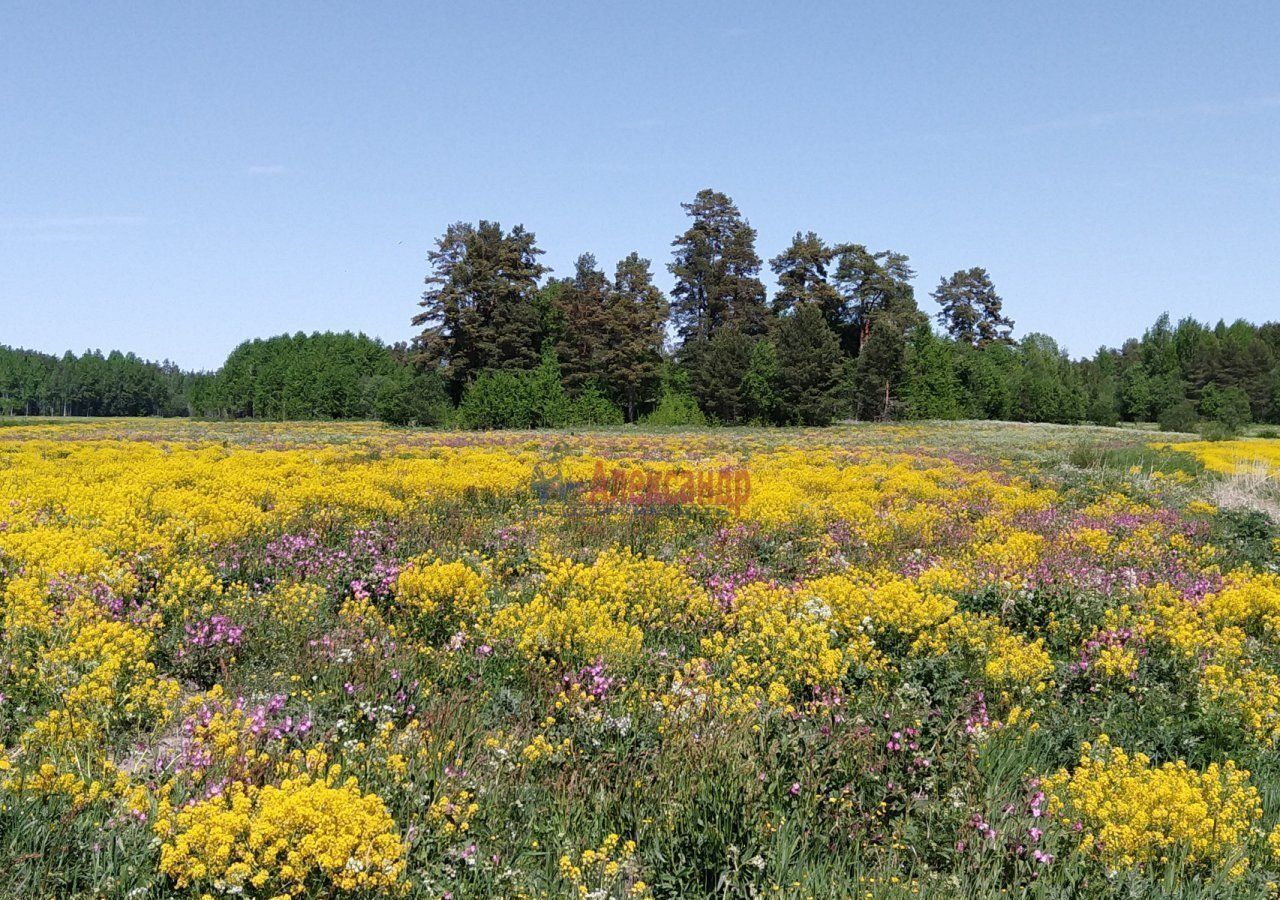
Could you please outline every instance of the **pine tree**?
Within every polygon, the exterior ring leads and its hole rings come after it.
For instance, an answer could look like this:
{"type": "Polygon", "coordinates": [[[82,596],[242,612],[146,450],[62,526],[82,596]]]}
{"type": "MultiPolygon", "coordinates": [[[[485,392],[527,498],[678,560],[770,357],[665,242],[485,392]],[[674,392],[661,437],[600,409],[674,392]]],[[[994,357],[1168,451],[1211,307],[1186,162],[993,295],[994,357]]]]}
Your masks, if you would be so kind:
{"type": "Polygon", "coordinates": [[[997,293],[987,271],[980,267],[957,271],[949,277],[941,279],[932,296],[941,308],[936,319],[954,340],[976,346],[983,346],[993,343],[1012,343],[1011,332],[1014,322],[1002,313],[1003,302],[997,293]]]}
{"type": "Polygon", "coordinates": [[[827,425],[834,419],[840,406],[840,392],[843,369],[842,356],[838,340],[828,325],[818,303],[801,303],[792,314],[783,318],[776,330],[778,377],[778,399],[783,418],[796,424],[813,425],[827,425]]]}
{"type": "Polygon", "coordinates": [[[765,300],[765,287],[758,277],[761,263],[755,249],[755,232],[726,194],[707,189],[698,192],[694,202],[681,205],[693,221],[689,228],[673,241],[674,259],[668,267],[677,280],[673,292],[672,314],[681,342],[686,343],[709,340],[720,328],[733,327],[747,336],[761,335],[767,330],[769,313],[765,300]]]}
{"type": "Polygon", "coordinates": [[[780,315],[788,313],[802,303],[816,303],[831,329],[837,333],[845,321],[845,300],[828,278],[828,271],[842,248],[828,245],[813,231],[804,234],[797,232],[787,250],[770,260],[770,267],[777,276],[778,289],[773,298],[773,311],[780,315]]]}
{"type": "Polygon", "coordinates": [[[893,418],[898,414],[900,388],[905,376],[906,343],[902,330],[891,317],[884,316],[871,320],[866,338],[862,342],[855,364],[853,389],[855,414],[858,419],[882,420],[893,418]]]}
{"type": "Polygon", "coordinates": [[[429,255],[432,271],[420,304],[424,311],[412,317],[412,325],[425,328],[416,341],[417,357],[423,364],[441,366],[452,395],[459,398],[464,387],[483,369],[529,369],[538,364],[542,322],[537,295],[537,283],[547,269],[536,261],[542,251],[536,247],[534,235],[519,225],[506,234],[497,222],[481,221],[477,227],[464,222],[451,225],[429,255]]]}
{"type": "Polygon", "coordinates": [[[717,330],[710,339],[687,345],[683,363],[687,368],[692,391],[699,404],[709,417],[723,424],[737,424],[747,419],[747,404],[743,392],[743,383],[750,366],[753,339],[735,327],[727,326],[717,330]]]}
{"type": "Polygon", "coordinates": [[[751,350],[747,371],[743,379],[742,392],[745,408],[744,415],[749,421],[762,424],[778,424],[782,419],[782,409],[778,394],[781,376],[776,348],[772,338],[766,337],[756,341],[751,350]]]}
{"type": "Polygon", "coordinates": [[[901,404],[898,392],[905,378],[906,345],[909,335],[925,320],[916,304],[910,279],[915,276],[905,255],[891,251],[872,253],[860,244],[842,245],[834,281],[845,300],[847,319],[841,334],[841,343],[847,353],[856,356],[853,373],[854,414],[860,418],[883,419],[896,416],[901,404]]]}
{"type": "Polygon", "coordinates": [[[604,377],[609,346],[609,312],[611,288],[605,273],[597,268],[596,258],[588,253],[578,257],[574,278],[564,283],[555,297],[559,335],[554,345],[566,387],[575,394],[591,383],[604,377]]]}
{"type": "Polygon", "coordinates": [[[860,244],[841,245],[834,281],[844,300],[844,318],[838,329],[844,351],[856,356],[870,337],[873,326],[882,316],[891,319],[903,340],[921,319],[910,282],[915,274],[906,255],[890,251],[873,253],[860,244]]]}
{"type": "Polygon", "coordinates": [[[633,252],[617,263],[613,285],[606,307],[605,347],[603,364],[611,390],[625,410],[627,421],[636,421],[640,407],[656,400],[660,384],[665,327],[669,311],[668,304],[660,289],[653,284],[649,261],[633,252]]]}

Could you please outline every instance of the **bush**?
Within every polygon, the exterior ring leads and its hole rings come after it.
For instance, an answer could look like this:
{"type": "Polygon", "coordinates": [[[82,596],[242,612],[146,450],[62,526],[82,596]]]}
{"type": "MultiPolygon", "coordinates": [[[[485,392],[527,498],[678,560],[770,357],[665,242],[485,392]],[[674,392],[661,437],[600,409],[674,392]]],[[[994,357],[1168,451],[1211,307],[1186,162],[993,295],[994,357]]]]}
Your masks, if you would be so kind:
{"type": "Polygon", "coordinates": [[[1120,422],[1113,395],[1095,397],[1089,405],[1086,415],[1088,420],[1100,426],[1109,427],[1115,427],[1120,422]]]}
{"type": "Polygon", "coordinates": [[[1216,421],[1208,421],[1201,423],[1199,430],[1202,439],[1211,442],[1229,440],[1239,435],[1238,431],[1216,421]]]}
{"type": "Polygon", "coordinates": [[[406,366],[397,366],[394,370],[377,378],[373,384],[374,410],[378,418],[388,424],[402,426],[410,425],[433,426],[443,424],[452,414],[440,375],[433,371],[415,373],[412,369],[406,366]]]}
{"type": "Polygon", "coordinates": [[[1195,429],[1198,419],[1194,406],[1187,400],[1182,400],[1162,410],[1159,416],[1159,425],[1162,431],[1177,432],[1190,432],[1195,429]]]}
{"type": "Polygon", "coordinates": [[[529,428],[534,426],[534,403],[530,393],[528,380],[519,373],[504,371],[484,371],[465,391],[458,409],[458,422],[463,428],[480,429],[529,428]]]}
{"type": "Polygon", "coordinates": [[[525,371],[486,371],[468,387],[459,406],[457,418],[459,427],[475,429],[559,428],[574,425],[614,425],[623,423],[622,412],[594,386],[589,386],[576,398],[570,398],[564,388],[557,359],[553,353],[546,353],[537,369],[525,371]]]}
{"type": "Polygon", "coordinates": [[[1248,396],[1243,389],[1237,386],[1221,388],[1211,382],[1205,389],[1201,398],[1200,409],[1202,415],[1220,426],[1225,433],[1233,435],[1251,421],[1251,411],[1248,396]]]}
{"type": "Polygon", "coordinates": [[[607,399],[599,389],[594,386],[588,386],[572,401],[569,418],[569,424],[578,425],[621,425],[625,421],[621,410],[607,399]]]}
{"type": "Polygon", "coordinates": [[[695,400],[690,394],[672,391],[664,391],[656,408],[649,414],[641,419],[642,424],[656,426],[679,427],[706,427],[707,419],[695,400]]]}

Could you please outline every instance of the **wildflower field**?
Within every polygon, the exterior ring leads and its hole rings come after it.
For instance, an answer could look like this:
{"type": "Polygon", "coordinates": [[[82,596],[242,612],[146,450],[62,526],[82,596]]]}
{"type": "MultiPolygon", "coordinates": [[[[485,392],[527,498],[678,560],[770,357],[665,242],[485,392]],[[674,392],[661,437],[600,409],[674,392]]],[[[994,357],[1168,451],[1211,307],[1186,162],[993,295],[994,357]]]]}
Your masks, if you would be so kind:
{"type": "Polygon", "coordinates": [[[1208,502],[1236,465],[1277,465],[1276,441],[1175,445],[1144,431],[978,423],[761,431],[447,434],[348,424],[214,424],[122,420],[0,427],[0,897],[987,897],[1270,897],[1280,876],[1280,530],[1262,513],[1208,502]],[[643,485],[738,473],[731,504],[713,490],[649,504],[643,485]],[[599,471],[638,473],[603,497],[591,487],[599,471]]]}

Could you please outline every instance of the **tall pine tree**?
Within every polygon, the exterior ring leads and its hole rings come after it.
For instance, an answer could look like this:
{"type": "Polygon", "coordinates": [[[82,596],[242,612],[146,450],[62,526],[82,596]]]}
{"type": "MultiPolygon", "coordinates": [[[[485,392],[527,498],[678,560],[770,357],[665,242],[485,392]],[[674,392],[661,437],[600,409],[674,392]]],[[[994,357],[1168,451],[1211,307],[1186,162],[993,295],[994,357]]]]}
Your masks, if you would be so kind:
{"type": "Polygon", "coordinates": [[[616,264],[614,280],[606,308],[604,366],[611,390],[625,411],[627,421],[636,421],[641,406],[647,406],[656,399],[660,388],[665,327],[668,316],[668,304],[660,289],[653,284],[649,261],[633,252],[616,264]]]}
{"type": "Polygon", "coordinates": [[[770,260],[771,269],[777,275],[778,289],[773,298],[773,310],[779,314],[786,314],[801,303],[816,303],[831,329],[838,331],[845,319],[845,300],[829,279],[828,272],[842,248],[828,245],[815,232],[803,233],[797,232],[787,250],[770,260]]]}
{"type": "Polygon", "coordinates": [[[1003,302],[997,293],[987,271],[980,266],[955,272],[949,277],[941,279],[932,296],[941,308],[937,315],[937,320],[954,340],[974,346],[984,346],[991,343],[1012,343],[1011,332],[1014,322],[1003,314],[1003,302]]]}
{"type": "Polygon", "coordinates": [[[873,253],[863,245],[850,244],[841,246],[834,279],[837,288],[844,299],[844,317],[838,329],[844,351],[855,356],[870,338],[873,327],[879,319],[886,317],[895,321],[903,338],[916,325],[920,315],[914,297],[914,291],[910,283],[915,274],[906,255],[892,251],[873,253]]]}
{"type": "Polygon", "coordinates": [[[476,226],[464,222],[451,225],[429,255],[432,271],[420,304],[423,311],[412,318],[413,325],[424,329],[414,343],[421,363],[441,366],[452,396],[457,400],[468,383],[484,369],[528,369],[538,365],[542,323],[537,296],[538,281],[547,269],[536,260],[543,253],[536,245],[534,235],[518,225],[507,234],[497,222],[482,221],[476,226]]]}
{"type": "Polygon", "coordinates": [[[554,299],[558,332],[555,348],[566,387],[575,394],[591,383],[603,380],[607,369],[606,356],[608,352],[611,286],[604,272],[597,268],[596,258],[588,253],[578,257],[574,277],[563,284],[554,299]]]}
{"type": "Polygon", "coordinates": [[[673,241],[674,259],[669,268],[677,281],[673,291],[672,315],[680,338],[684,343],[710,339],[720,328],[732,326],[746,335],[761,335],[768,329],[768,317],[764,286],[758,276],[761,263],[755,249],[756,233],[727,195],[705,188],[697,194],[695,200],[682,206],[693,221],[687,230],[673,241]]]}

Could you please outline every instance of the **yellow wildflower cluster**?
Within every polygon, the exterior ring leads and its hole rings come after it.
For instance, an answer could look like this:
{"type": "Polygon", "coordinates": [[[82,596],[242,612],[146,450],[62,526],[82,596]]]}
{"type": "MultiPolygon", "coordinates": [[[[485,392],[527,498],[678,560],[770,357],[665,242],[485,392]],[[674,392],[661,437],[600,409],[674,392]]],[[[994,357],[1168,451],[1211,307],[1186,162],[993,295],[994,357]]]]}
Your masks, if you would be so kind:
{"type": "Polygon", "coordinates": [[[1022,585],[1026,575],[1037,565],[1045,545],[1045,539],[1040,535],[1023,531],[1013,530],[1004,535],[1001,539],[981,545],[977,550],[977,557],[979,561],[991,567],[1001,581],[1016,585],[1022,585]]]}
{"type": "MultiPolygon", "coordinates": [[[[785,704],[805,691],[838,686],[848,666],[845,651],[833,645],[829,610],[809,602],[805,593],[753,584],[738,593],[734,610],[727,618],[726,629],[702,640],[702,653],[712,661],[730,696],[735,696],[743,707],[755,706],[763,699],[775,704],[785,704]]],[[[871,653],[870,642],[864,640],[861,650],[871,653]]]]}
{"type": "Polygon", "coordinates": [[[944,622],[955,613],[956,603],[950,597],[925,587],[918,581],[888,574],[870,574],[850,570],[845,573],[823,577],[807,582],[804,589],[830,608],[832,625],[846,636],[869,630],[876,632],[886,630],[904,639],[913,638],[925,630],[944,622]]]}
{"type": "Polygon", "coordinates": [[[158,829],[164,838],[159,867],[179,888],[200,887],[238,895],[250,890],[264,896],[271,893],[294,897],[314,891],[394,892],[408,887],[403,878],[405,849],[390,815],[379,796],[361,793],[354,779],[338,784],[304,775],[260,788],[234,782],[225,793],[177,810],[172,820],[162,820],[158,829]]]}
{"type": "Polygon", "coordinates": [[[150,809],[150,798],[145,788],[133,782],[123,771],[105,758],[87,761],[70,759],[64,760],[61,768],[47,761],[30,771],[20,774],[13,772],[9,763],[0,756],[0,769],[5,775],[0,781],[0,791],[20,795],[31,795],[45,798],[62,797],[69,801],[77,810],[100,801],[113,801],[123,812],[135,814],[150,809]]]}
{"type": "Polygon", "coordinates": [[[652,896],[650,888],[640,877],[635,841],[622,842],[618,834],[609,834],[598,848],[589,848],[576,855],[564,853],[559,860],[560,875],[568,884],[568,889],[574,897],[619,900],[626,898],[644,898],[652,896]]]}
{"type": "Polygon", "coordinates": [[[510,640],[528,658],[546,658],[568,663],[601,659],[624,666],[634,661],[641,651],[646,626],[656,627],[697,621],[711,613],[710,598],[679,568],[662,562],[639,557],[626,550],[609,549],[600,554],[591,565],[583,565],[566,558],[547,556],[542,559],[543,580],[540,590],[529,601],[513,603],[498,609],[481,624],[492,641],[510,640]]]}
{"type": "Polygon", "coordinates": [[[484,576],[462,561],[445,562],[427,557],[419,557],[409,562],[399,573],[395,587],[397,602],[424,617],[443,617],[451,625],[461,620],[473,618],[483,610],[486,600],[487,585],[484,576]]]}
{"type": "Polygon", "coordinates": [[[470,830],[470,822],[480,808],[474,800],[471,792],[463,790],[453,795],[441,794],[427,810],[426,820],[434,832],[447,839],[464,835],[470,830]]]}
{"type": "Polygon", "coordinates": [[[1272,439],[1241,439],[1226,441],[1198,441],[1170,445],[1173,450],[1188,452],[1199,458],[1206,468],[1216,472],[1231,474],[1255,468],[1261,468],[1273,471],[1280,470],[1280,441],[1272,439]]]}
{"type": "Polygon", "coordinates": [[[55,713],[61,713],[70,738],[77,727],[107,729],[126,722],[160,723],[167,719],[179,691],[177,681],[157,675],[156,666],[147,659],[154,639],[151,633],[123,622],[105,620],[91,622],[76,632],[68,644],[52,649],[43,661],[43,684],[57,692],[61,699],[60,707],[32,727],[36,736],[48,731],[60,732],[63,728],[52,721],[55,713]]]}
{"type": "Polygon", "coordinates": [[[527,602],[510,604],[496,611],[487,622],[486,632],[493,641],[511,641],[522,654],[533,660],[542,659],[570,663],[602,658],[613,664],[627,664],[638,658],[643,640],[643,631],[625,619],[626,611],[617,604],[593,597],[570,596],[561,598],[539,593],[527,602]]]}
{"type": "Polygon", "coordinates": [[[1146,595],[1154,619],[1153,630],[1189,661],[1201,661],[1201,697],[1233,713],[1245,728],[1261,740],[1274,744],[1280,739],[1280,675],[1268,670],[1255,655],[1255,642],[1273,643],[1280,631],[1280,575],[1242,572],[1229,576],[1220,590],[1195,604],[1186,602],[1166,588],[1154,588],[1146,595]]]}
{"type": "Polygon", "coordinates": [[[1070,825],[1082,826],[1080,845],[1082,852],[1099,854],[1109,865],[1120,868],[1149,863],[1162,864],[1181,855],[1191,864],[1209,866],[1225,863],[1236,876],[1248,868],[1249,860],[1240,853],[1250,841],[1262,813],[1260,794],[1250,783],[1249,772],[1238,769],[1233,762],[1213,763],[1203,772],[1193,770],[1181,761],[1154,766],[1145,754],[1128,754],[1102,734],[1095,743],[1082,745],[1080,759],[1074,771],[1061,770],[1041,782],[1049,801],[1049,812],[1070,825]]]}
{"type": "Polygon", "coordinates": [[[962,612],[953,616],[917,640],[914,652],[941,655],[951,652],[977,656],[982,662],[984,676],[997,686],[1041,691],[1054,670],[1053,662],[1040,637],[1030,641],[1005,626],[992,616],[962,612]]]}
{"type": "Polygon", "coordinates": [[[601,553],[589,566],[554,558],[545,558],[543,591],[550,596],[589,596],[625,611],[626,618],[642,628],[654,626],[686,626],[700,622],[712,612],[710,597],[678,566],[637,555],[625,548],[610,548],[601,553]]]}

